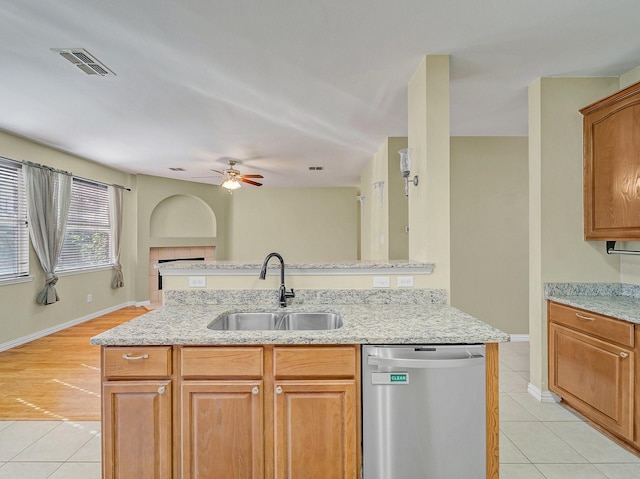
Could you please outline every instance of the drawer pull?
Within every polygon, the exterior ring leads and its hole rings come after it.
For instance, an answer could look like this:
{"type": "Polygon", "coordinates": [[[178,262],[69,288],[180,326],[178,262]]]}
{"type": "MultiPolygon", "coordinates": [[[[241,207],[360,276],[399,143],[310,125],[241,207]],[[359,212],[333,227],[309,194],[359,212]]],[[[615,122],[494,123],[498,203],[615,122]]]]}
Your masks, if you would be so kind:
{"type": "Polygon", "coordinates": [[[146,353],[139,356],[131,356],[127,353],[122,355],[123,359],[128,360],[137,360],[148,359],[149,357],[148,353],[147,355],[146,353]]]}
{"type": "Polygon", "coordinates": [[[251,391],[253,395],[257,395],[259,392],[259,388],[256,386],[254,386],[251,391]]]}
{"type": "Polygon", "coordinates": [[[158,389],[158,393],[160,394],[164,394],[166,390],[166,387],[164,386],[160,386],[158,389]]]}
{"type": "Polygon", "coordinates": [[[620,352],[619,355],[620,357],[624,359],[628,357],[629,356],[628,353],[624,352],[620,352]]]}
{"type": "Polygon", "coordinates": [[[278,394],[282,394],[283,390],[282,387],[278,386],[277,388],[276,386],[276,393],[278,394]]]}
{"type": "Polygon", "coordinates": [[[575,313],[578,318],[590,321],[595,321],[595,318],[583,315],[579,313],[575,313]]]}

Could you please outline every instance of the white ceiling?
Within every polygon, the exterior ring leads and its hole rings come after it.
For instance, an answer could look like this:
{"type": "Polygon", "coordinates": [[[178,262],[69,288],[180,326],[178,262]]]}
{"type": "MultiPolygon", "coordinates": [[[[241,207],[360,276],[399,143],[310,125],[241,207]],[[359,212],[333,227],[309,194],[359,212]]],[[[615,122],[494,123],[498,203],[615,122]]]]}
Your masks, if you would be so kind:
{"type": "Polygon", "coordinates": [[[527,135],[527,86],[539,76],[616,76],[640,65],[640,2],[636,0],[319,0],[3,0],[0,9],[0,129],[34,140],[128,172],[215,183],[219,180],[208,170],[225,168],[226,158],[238,159],[241,173],[263,173],[265,186],[357,186],[361,171],[387,136],[407,136],[407,84],[425,54],[450,54],[451,70],[451,135],[527,135]],[[117,74],[112,77],[86,76],[50,48],[85,48],[117,74]],[[324,172],[308,172],[308,166],[325,166],[324,172]],[[186,172],[171,172],[169,167],[183,167],[186,172]]]}

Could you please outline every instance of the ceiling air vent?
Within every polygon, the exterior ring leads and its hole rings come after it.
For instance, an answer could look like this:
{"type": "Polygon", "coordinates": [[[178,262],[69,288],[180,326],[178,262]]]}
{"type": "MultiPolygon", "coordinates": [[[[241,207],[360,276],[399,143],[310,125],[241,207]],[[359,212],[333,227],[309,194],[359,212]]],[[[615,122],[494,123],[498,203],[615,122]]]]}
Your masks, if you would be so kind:
{"type": "Polygon", "coordinates": [[[53,51],[60,54],[60,56],[64,58],[76,66],[81,71],[88,75],[97,75],[102,76],[111,75],[115,75],[115,73],[94,57],[86,50],[81,48],[74,48],[72,49],[50,49],[53,51]]]}
{"type": "Polygon", "coordinates": [[[311,171],[320,171],[324,170],[324,167],[320,166],[310,166],[308,169],[311,171]]]}
{"type": "Polygon", "coordinates": [[[172,171],[187,171],[183,168],[179,167],[170,167],[168,168],[172,171]]]}

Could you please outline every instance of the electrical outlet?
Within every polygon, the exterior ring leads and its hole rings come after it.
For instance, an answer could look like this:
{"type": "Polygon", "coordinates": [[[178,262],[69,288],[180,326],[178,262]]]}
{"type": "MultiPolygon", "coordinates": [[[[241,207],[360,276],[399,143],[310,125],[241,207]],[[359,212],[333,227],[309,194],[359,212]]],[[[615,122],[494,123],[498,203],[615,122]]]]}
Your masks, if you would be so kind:
{"type": "Polygon", "coordinates": [[[390,286],[390,278],[387,276],[381,277],[376,275],[373,279],[373,287],[376,288],[389,288],[390,286]]]}
{"type": "Polygon", "coordinates": [[[87,303],[91,303],[93,299],[93,298],[92,294],[88,294],[87,297],[87,303]]]}
{"type": "Polygon", "coordinates": [[[206,287],[206,277],[204,276],[190,276],[189,279],[189,287],[196,288],[202,288],[206,287]]]}
{"type": "Polygon", "coordinates": [[[397,287],[413,287],[414,285],[414,280],[413,276],[407,276],[405,277],[397,277],[397,287]]]}

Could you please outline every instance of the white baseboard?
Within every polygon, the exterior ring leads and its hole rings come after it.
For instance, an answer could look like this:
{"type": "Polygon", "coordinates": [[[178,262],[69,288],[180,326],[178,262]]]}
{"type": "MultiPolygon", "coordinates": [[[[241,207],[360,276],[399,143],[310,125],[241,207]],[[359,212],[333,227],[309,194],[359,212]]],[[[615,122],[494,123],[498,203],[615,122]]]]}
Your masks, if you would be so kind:
{"type": "Polygon", "coordinates": [[[510,337],[510,341],[513,342],[529,342],[530,339],[529,334],[511,334],[510,337]]]}
{"type": "Polygon", "coordinates": [[[551,403],[560,402],[561,398],[556,395],[550,391],[543,391],[538,388],[531,383],[529,383],[527,389],[529,394],[530,394],[539,401],[543,403],[551,403]]]}
{"type": "Polygon", "coordinates": [[[137,302],[135,302],[135,306],[138,307],[145,307],[150,305],[151,304],[149,300],[145,301],[137,302]]]}
{"type": "Polygon", "coordinates": [[[128,306],[132,306],[136,303],[132,301],[111,307],[67,322],[56,325],[51,327],[4,343],[0,343],[0,352],[19,346],[62,330],[76,325],[128,306]]]}

